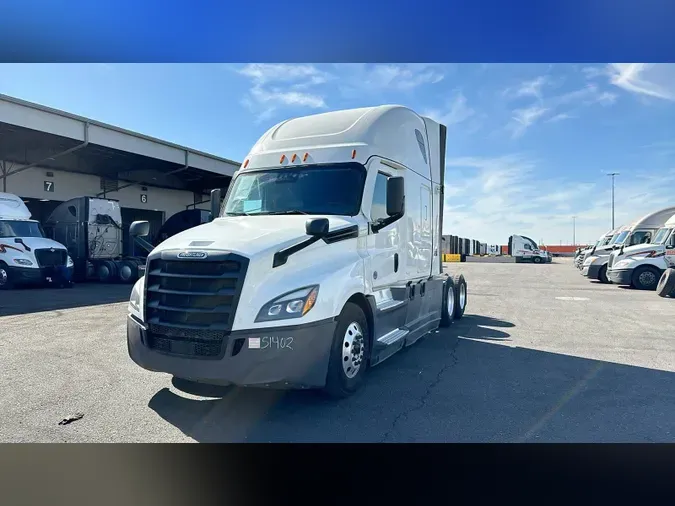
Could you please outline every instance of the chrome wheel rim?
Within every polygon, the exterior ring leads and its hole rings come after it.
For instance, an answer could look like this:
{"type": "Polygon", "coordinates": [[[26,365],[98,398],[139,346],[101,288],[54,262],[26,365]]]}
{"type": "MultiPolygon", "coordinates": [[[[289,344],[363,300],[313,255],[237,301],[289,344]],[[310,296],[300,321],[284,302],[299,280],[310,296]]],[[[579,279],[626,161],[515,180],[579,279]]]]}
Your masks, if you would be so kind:
{"type": "Polygon", "coordinates": [[[2,268],[0,268],[0,286],[4,286],[7,282],[8,280],[8,276],[6,271],[2,268]]]}
{"type": "Polygon", "coordinates": [[[650,271],[643,271],[645,272],[640,273],[639,278],[638,278],[641,284],[645,286],[651,286],[657,281],[654,273],[650,271]]]}
{"type": "Polygon", "coordinates": [[[460,286],[459,292],[460,306],[463,310],[464,309],[466,302],[466,285],[462,283],[460,286]]]}
{"type": "Polygon", "coordinates": [[[357,322],[351,322],[348,326],[343,338],[342,349],[342,366],[346,377],[350,379],[355,377],[359,371],[363,360],[364,352],[364,338],[362,330],[360,326],[357,322]]]}
{"type": "Polygon", "coordinates": [[[449,317],[452,318],[454,313],[454,306],[455,298],[454,291],[452,288],[448,290],[447,297],[447,302],[446,304],[449,317]]]}

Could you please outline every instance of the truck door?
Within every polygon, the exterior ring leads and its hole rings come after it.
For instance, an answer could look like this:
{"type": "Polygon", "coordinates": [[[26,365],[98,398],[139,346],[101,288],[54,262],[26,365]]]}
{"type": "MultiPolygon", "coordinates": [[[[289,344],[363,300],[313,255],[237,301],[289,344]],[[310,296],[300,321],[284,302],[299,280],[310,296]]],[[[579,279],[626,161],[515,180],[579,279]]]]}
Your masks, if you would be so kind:
{"type": "Polygon", "coordinates": [[[665,259],[666,263],[669,267],[675,267],[675,230],[673,230],[668,241],[666,243],[665,259]]]}
{"type": "MultiPolygon", "coordinates": [[[[400,277],[403,270],[404,260],[400,257],[401,241],[401,228],[403,220],[401,219],[380,230],[376,233],[369,233],[367,240],[370,264],[366,277],[369,276],[374,290],[385,288],[396,283],[400,277]]],[[[388,171],[379,170],[376,175],[371,204],[370,219],[373,224],[379,219],[387,217],[386,210],[386,194],[387,180],[391,177],[398,176],[397,170],[387,167],[388,171]]]]}

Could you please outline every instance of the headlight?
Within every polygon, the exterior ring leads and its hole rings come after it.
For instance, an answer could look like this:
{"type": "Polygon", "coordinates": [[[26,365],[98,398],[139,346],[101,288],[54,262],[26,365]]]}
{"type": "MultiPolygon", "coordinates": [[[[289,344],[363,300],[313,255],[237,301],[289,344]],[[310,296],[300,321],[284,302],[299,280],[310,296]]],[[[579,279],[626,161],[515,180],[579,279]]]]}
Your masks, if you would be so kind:
{"type": "Polygon", "coordinates": [[[301,317],[308,313],[314,306],[317,298],[319,287],[315,285],[296,290],[283,295],[269,302],[262,307],[255,321],[257,322],[289,319],[301,317]]]}
{"type": "Polygon", "coordinates": [[[134,285],[130,297],[128,307],[128,312],[143,321],[143,310],[142,291],[144,280],[142,276],[134,285]]]}
{"type": "Polygon", "coordinates": [[[588,257],[584,262],[584,266],[589,265],[599,257],[592,256],[590,257],[588,257]]]}
{"type": "Polygon", "coordinates": [[[615,263],[612,267],[614,269],[620,269],[625,267],[629,265],[632,262],[629,260],[622,260],[620,261],[615,263]]]}
{"type": "Polygon", "coordinates": [[[71,257],[68,254],[67,259],[67,267],[71,267],[75,264],[74,263],[71,257]]]}
{"type": "Polygon", "coordinates": [[[19,265],[25,266],[29,266],[33,265],[33,262],[32,261],[27,259],[23,259],[19,258],[20,259],[14,259],[14,262],[19,265]]]}

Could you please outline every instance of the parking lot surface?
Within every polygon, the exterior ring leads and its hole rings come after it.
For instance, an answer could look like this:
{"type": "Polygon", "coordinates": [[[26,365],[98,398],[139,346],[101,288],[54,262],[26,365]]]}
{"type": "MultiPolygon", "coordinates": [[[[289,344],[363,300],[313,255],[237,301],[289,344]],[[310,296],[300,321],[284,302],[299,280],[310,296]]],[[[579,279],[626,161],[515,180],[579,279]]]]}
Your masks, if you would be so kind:
{"type": "Polygon", "coordinates": [[[35,289],[0,293],[0,406],[0,442],[445,442],[652,442],[673,440],[675,407],[675,341],[671,329],[675,316],[675,300],[659,298],[654,292],[643,292],[590,282],[572,267],[569,259],[555,259],[553,264],[462,263],[446,265],[448,272],[463,272],[469,284],[469,301],[465,318],[429,336],[371,370],[364,388],[351,398],[330,402],[313,392],[286,392],[230,388],[211,393],[219,397],[200,397],[175,388],[169,375],[146,372],[128,359],[125,337],[126,302],[130,286],[79,285],[71,290],[35,289]],[[77,412],[85,416],[64,426],[58,423],[77,412]]]}

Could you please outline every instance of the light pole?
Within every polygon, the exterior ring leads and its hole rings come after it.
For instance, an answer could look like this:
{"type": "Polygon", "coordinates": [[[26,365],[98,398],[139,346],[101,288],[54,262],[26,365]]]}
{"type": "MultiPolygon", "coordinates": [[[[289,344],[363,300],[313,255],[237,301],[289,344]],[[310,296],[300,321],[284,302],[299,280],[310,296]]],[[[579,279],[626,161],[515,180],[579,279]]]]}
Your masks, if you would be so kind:
{"type": "Polygon", "coordinates": [[[614,199],[614,184],[615,176],[619,175],[619,173],[617,172],[613,172],[606,175],[611,176],[612,180],[612,200],[611,204],[612,208],[612,226],[611,224],[612,231],[615,227],[615,220],[614,199]]]}
{"type": "Polygon", "coordinates": [[[574,216],[572,217],[573,221],[573,246],[576,246],[576,216],[574,216]]]}

